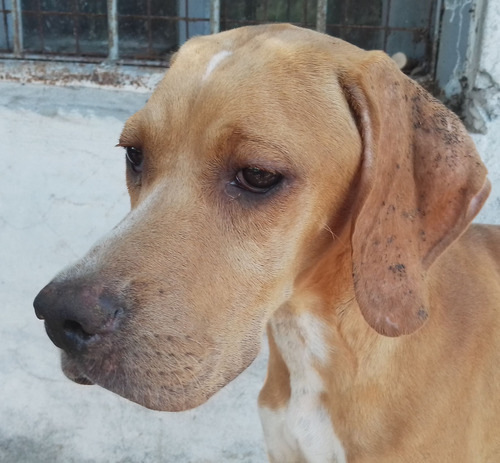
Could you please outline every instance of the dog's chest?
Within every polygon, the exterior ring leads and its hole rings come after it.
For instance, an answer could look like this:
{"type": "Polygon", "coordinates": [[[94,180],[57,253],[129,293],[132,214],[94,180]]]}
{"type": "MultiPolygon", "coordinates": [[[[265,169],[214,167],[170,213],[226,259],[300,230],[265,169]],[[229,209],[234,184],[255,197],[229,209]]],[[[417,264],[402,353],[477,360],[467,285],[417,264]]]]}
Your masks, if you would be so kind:
{"type": "Polygon", "coordinates": [[[345,453],[339,440],[334,431],[330,416],[321,401],[321,396],[325,391],[322,379],[313,365],[325,362],[328,351],[323,334],[324,326],[318,319],[307,314],[299,316],[289,316],[276,318],[271,323],[273,336],[290,373],[291,397],[286,406],[275,410],[261,406],[260,413],[268,451],[273,462],[301,463],[342,463],[346,461],[345,453]]]}

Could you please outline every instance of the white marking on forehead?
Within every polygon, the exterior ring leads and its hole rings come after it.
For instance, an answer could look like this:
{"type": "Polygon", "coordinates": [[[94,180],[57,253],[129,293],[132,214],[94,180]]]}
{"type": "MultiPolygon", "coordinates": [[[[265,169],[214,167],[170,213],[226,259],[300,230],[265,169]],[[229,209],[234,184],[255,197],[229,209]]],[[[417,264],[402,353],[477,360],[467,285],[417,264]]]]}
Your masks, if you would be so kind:
{"type": "Polygon", "coordinates": [[[208,64],[202,79],[204,81],[208,78],[217,66],[226,58],[231,55],[232,55],[232,52],[227,50],[222,50],[215,54],[210,60],[208,64]]]}

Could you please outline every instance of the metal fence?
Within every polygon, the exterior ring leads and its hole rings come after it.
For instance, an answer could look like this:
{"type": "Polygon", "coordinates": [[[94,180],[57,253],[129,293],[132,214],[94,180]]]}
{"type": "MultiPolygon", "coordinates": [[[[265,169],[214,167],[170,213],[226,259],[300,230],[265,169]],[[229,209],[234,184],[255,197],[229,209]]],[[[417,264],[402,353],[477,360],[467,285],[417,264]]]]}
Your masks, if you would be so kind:
{"type": "Polygon", "coordinates": [[[436,55],[441,0],[181,0],[0,0],[0,57],[46,59],[61,58],[79,61],[109,61],[142,64],[164,63],[170,53],[174,51],[191,36],[213,33],[245,25],[275,22],[289,22],[340,37],[366,49],[382,49],[391,54],[400,51],[407,55],[412,68],[421,72],[432,73],[436,55]]]}

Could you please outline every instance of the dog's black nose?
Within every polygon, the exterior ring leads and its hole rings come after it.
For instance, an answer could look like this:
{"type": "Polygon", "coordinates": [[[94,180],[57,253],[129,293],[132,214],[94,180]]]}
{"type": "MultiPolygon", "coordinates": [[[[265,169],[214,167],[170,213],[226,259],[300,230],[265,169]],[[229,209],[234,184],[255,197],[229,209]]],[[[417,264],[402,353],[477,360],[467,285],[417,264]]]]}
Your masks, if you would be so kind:
{"type": "Polygon", "coordinates": [[[102,285],[94,285],[83,282],[51,282],[41,290],[34,300],[34,306],[37,317],[45,321],[45,325],[48,336],[57,347],[69,352],[77,352],[83,350],[106,335],[116,330],[123,315],[124,311],[117,298],[103,289],[102,285]]]}

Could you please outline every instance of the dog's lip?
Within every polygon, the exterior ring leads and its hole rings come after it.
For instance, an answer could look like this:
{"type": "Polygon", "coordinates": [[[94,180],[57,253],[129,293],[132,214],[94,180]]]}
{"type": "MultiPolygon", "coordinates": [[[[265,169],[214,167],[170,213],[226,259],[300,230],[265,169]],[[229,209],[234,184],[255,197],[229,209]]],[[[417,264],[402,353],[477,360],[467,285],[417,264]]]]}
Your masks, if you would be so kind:
{"type": "Polygon", "coordinates": [[[63,350],[61,357],[61,365],[63,373],[65,374],[67,378],[78,384],[85,385],[92,385],[95,383],[87,377],[81,370],[78,365],[78,363],[67,354],[63,350]]]}

